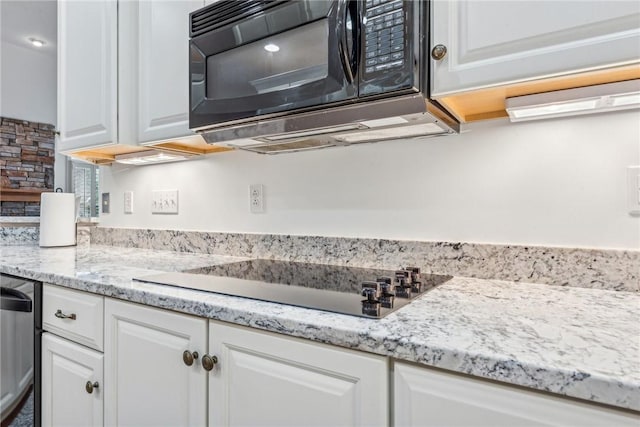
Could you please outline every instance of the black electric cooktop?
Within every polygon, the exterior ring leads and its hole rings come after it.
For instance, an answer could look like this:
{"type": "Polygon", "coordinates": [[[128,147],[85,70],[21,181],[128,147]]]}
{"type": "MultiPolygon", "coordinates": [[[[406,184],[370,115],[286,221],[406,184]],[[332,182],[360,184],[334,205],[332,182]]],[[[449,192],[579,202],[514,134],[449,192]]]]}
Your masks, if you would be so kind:
{"type": "Polygon", "coordinates": [[[398,270],[375,269],[260,259],[251,260],[175,272],[164,273],[134,278],[138,281],[173,286],[290,305],[370,318],[381,318],[404,306],[417,297],[450,279],[451,276],[420,273],[418,268],[409,267],[398,270]]]}

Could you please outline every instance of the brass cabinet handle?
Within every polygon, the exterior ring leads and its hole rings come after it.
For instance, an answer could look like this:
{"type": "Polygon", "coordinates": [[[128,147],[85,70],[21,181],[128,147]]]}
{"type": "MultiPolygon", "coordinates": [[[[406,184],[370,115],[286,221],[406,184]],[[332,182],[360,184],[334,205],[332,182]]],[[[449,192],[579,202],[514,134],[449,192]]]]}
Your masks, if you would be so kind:
{"type": "Polygon", "coordinates": [[[187,350],[186,349],[183,353],[183,362],[188,366],[192,366],[193,363],[195,359],[198,359],[199,355],[197,351],[192,353],[187,350]]]}
{"type": "Polygon", "coordinates": [[[446,55],[447,51],[446,45],[438,44],[433,47],[433,48],[431,52],[431,55],[433,59],[438,61],[443,59],[446,55]]]}
{"type": "Polygon", "coordinates": [[[218,358],[214,355],[213,357],[207,354],[203,356],[202,360],[202,364],[203,368],[207,371],[211,371],[218,362],[218,358]]]}
{"type": "Polygon", "coordinates": [[[86,386],[85,384],[85,389],[87,393],[92,394],[94,390],[99,388],[99,384],[97,381],[92,383],[90,382],[92,381],[87,381],[86,386]]]}
{"type": "Polygon", "coordinates": [[[62,312],[62,310],[58,309],[55,314],[55,317],[63,319],[67,319],[76,320],[76,314],[74,313],[67,315],[62,312]]]}

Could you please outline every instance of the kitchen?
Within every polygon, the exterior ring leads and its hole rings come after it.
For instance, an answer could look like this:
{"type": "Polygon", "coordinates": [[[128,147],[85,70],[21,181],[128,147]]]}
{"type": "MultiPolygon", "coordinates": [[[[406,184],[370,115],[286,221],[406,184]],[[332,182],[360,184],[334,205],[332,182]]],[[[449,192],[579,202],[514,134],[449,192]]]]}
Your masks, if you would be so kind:
{"type": "MultiPolygon", "coordinates": [[[[136,152],[148,146],[204,147],[169,132],[187,132],[187,64],[166,53],[176,49],[186,59],[188,13],[204,5],[197,2],[172,2],[101,2],[102,7],[85,10],[62,1],[52,13],[58,16],[58,39],[46,40],[52,54],[35,53],[40,65],[11,71],[12,60],[2,59],[2,116],[57,125],[54,186],[70,192],[63,151],[99,163],[99,219],[79,224],[77,246],[38,249],[37,219],[2,217],[1,273],[44,282],[43,329],[48,332],[58,355],[71,348],[96,362],[95,371],[81,381],[80,395],[68,384],[43,384],[44,425],[73,423],[62,408],[75,407],[74,414],[98,425],[285,425],[389,425],[479,425],[519,425],[536,422],[557,425],[638,423],[638,344],[637,335],[640,220],[633,210],[628,168],[640,164],[638,110],[513,123],[504,117],[464,123],[460,133],[434,138],[404,139],[266,156],[213,144],[204,148],[217,151],[185,161],[139,167],[112,162],[115,156],[136,152]],[[133,281],[134,277],[259,258],[391,270],[415,265],[425,273],[455,276],[382,320],[366,319],[133,281]],[[90,324],[77,325],[54,315],[67,297],[83,302],[90,324]],[[155,197],[175,197],[177,212],[152,212],[155,197]],[[92,28],[71,18],[94,13],[104,29],[79,38],[92,28]],[[136,390],[153,379],[155,398],[141,403],[136,390]],[[81,124],[91,132],[66,135],[62,123],[81,124]],[[297,401],[297,410],[277,419],[283,401],[297,401]],[[315,388],[345,391],[342,399],[308,391],[315,388]],[[253,189],[258,189],[260,212],[252,212],[253,189]],[[70,102],[81,90],[88,94],[81,104],[70,102]],[[182,72],[184,84],[164,84],[182,72]],[[205,358],[219,360],[208,372],[203,365],[205,358]],[[88,403],[49,398],[63,394],[88,403]],[[245,379],[230,384],[228,375],[245,379]],[[135,34],[137,43],[122,42],[135,34]],[[91,119],[109,120],[88,126],[91,119]]],[[[458,72],[493,63],[473,55],[496,53],[504,73],[527,72],[522,55],[509,55],[508,49],[524,50],[542,64],[538,45],[553,34],[575,38],[583,32],[559,32],[552,22],[543,34],[529,19],[519,27],[532,40],[509,43],[491,32],[485,34],[469,21],[470,34],[452,35],[494,47],[473,52],[458,72]]],[[[454,19],[483,19],[500,5],[504,13],[533,14],[530,2],[472,2],[458,10],[448,2],[432,2],[433,37],[454,19]],[[435,20],[443,12],[453,18],[435,20]]],[[[603,22],[588,28],[601,32],[631,24],[632,78],[638,78],[638,12],[618,19],[611,2],[594,3],[603,22]]],[[[15,43],[4,49],[5,8],[3,18],[3,56],[18,51],[15,43]]],[[[443,61],[455,59],[455,39],[443,61]]],[[[555,7],[577,7],[573,1],[555,7]]],[[[612,75],[629,65],[617,65],[612,75]]]]}

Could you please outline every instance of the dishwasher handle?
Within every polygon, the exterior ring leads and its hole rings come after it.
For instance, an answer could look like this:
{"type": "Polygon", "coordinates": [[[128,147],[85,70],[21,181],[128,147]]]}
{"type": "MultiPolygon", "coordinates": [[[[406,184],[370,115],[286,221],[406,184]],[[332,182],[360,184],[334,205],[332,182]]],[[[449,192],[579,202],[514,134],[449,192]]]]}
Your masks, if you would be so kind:
{"type": "Polygon", "coordinates": [[[0,287],[0,309],[3,310],[19,312],[33,312],[33,302],[29,296],[22,292],[12,288],[0,287]]]}

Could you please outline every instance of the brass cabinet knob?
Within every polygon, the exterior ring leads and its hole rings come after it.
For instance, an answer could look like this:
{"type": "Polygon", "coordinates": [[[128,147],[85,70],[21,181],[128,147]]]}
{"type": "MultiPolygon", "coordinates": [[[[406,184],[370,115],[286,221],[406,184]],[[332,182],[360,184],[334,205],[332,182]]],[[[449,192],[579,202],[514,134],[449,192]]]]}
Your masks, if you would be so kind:
{"type": "Polygon", "coordinates": [[[202,364],[203,368],[207,371],[211,371],[218,362],[218,360],[216,356],[211,356],[207,354],[203,356],[202,360],[202,364]]]}
{"type": "Polygon", "coordinates": [[[67,319],[76,320],[76,314],[74,313],[72,313],[68,315],[63,313],[61,309],[59,309],[54,313],[55,317],[63,319],[67,319]]]}
{"type": "Polygon", "coordinates": [[[446,56],[447,50],[446,46],[442,45],[443,44],[439,44],[434,46],[431,52],[431,56],[433,59],[438,61],[441,60],[446,56]]]}
{"type": "Polygon", "coordinates": [[[95,387],[95,389],[99,388],[99,384],[97,381],[92,383],[90,382],[92,381],[87,381],[86,386],[85,384],[85,389],[87,393],[92,394],[94,390],[95,387]]]}
{"type": "Polygon", "coordinates": [[[183,362],[188,366],[192,366],[194,360],[198,358],[199,356],[198,352],[194,352],[192,353],[187,350],[186,349],[183,353],[183,362]]]}

